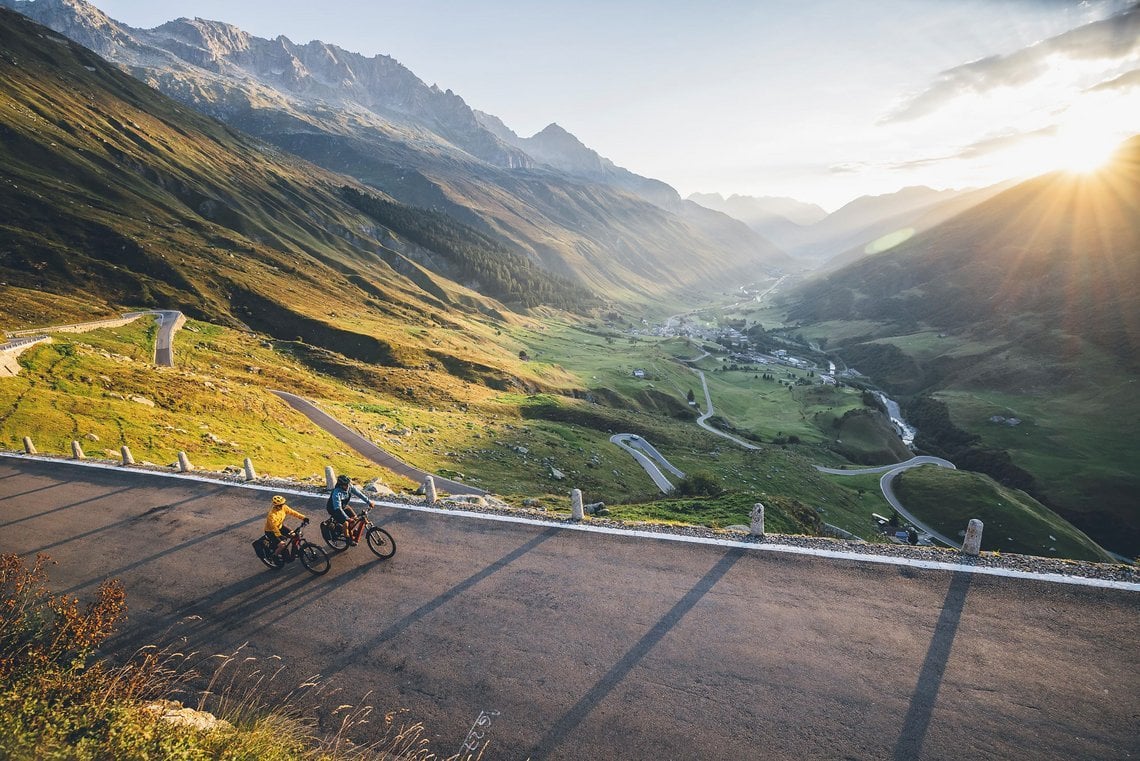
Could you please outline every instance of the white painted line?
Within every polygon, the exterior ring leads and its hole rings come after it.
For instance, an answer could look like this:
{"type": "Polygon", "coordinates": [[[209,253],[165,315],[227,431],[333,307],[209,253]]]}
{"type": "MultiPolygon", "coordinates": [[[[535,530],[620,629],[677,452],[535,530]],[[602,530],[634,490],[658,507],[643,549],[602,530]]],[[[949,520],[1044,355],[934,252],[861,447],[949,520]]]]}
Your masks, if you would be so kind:
{"type": "MultiPolygon", "coordinates": [[[[474,519],[546,527],[557,527],[567,530],[743,549],[762,552],[773,552],[942,571],[956,572],[1125,591],[1140,592],[1140,583],[1128,582],[997,568],[842,551],[689,536],[632,529],[624,529],[586,524],[565,523],[526,517],[455,509],[448,509],[373,499],[376,504],[392,508],[474,519]]],[[[303,490],[232,481],[185,473],[171,473],[91,461],[65,460],[61,458],[0,451],[0,457],[45,462],[187,480],[323,500],[323,495],[303,490]]]]}

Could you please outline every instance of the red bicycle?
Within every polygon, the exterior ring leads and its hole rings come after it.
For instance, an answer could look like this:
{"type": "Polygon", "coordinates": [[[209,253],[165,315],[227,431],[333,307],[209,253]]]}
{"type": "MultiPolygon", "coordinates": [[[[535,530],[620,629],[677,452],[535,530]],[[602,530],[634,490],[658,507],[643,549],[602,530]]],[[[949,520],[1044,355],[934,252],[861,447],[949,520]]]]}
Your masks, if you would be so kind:
{"type": "Polygon", "coordinates": [[[372,508],[366,508],[355,517],[351,517],[342,527],[331,517],[321,523],[321,532],[326,544],[339,551],[347,549],[350,545],[349,538],[358,543],[363,536],[370,550],[381,559],[387,559],[393,556],[396,550],[395,540],[387,530],[374,524],[367,518],[367,514],[372,508]]]}
{"type": "Polygon", "coordinates": [[[268,539],[264,536],[253,542],[254,549],[261,562],[271,569],[278,569],[298,558],[306,569],[316,575],[322,575],[330,570],[331,562],[329,555],[324,549],[303,539],[301,529],[310,522],[306,517],[299,528],[275,547],[270,546],[268,539]]]}

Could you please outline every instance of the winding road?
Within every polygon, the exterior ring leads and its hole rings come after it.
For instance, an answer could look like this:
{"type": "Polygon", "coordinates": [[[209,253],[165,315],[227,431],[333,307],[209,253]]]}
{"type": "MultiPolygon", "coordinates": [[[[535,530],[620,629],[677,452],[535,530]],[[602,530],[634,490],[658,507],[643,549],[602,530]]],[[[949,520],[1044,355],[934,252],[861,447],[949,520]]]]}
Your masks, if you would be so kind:
{"type": "Polygon", "coordinates": [[[945,468],[956,469],[955,465],[949,461],[941,458],[929,456],[917,456],[903,462],[891,465],[856,469],[840,469],[823,467],[818,465],[814,466],[819,472],[843,476],[882,473],[880,480],[880,488],[886,500],[900,515],[921,531],[950,547],[961,547],[962,543],[951,539],[927,526],[907,510],[898,499],[893,490],[893,480],[904,471],[914,467],[930,464],[945,468]]]}
{"type": "Polygon", "coordinates": [[[675,487],[662,472],[657,463],[679,478],[685,478],[685,473],[675,467],[654,447],[642,437],[635,434],[623,433],[611,436],[610,441],[629,453],[643,468],[662,492],[667,494],[672,492],[675,487]]]}

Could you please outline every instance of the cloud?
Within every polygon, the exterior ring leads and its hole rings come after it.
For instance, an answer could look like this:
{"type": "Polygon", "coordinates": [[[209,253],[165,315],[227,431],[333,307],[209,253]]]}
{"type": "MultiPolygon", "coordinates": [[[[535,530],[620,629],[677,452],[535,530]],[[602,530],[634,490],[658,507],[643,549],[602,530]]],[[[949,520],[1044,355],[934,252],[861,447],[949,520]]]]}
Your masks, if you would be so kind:
{"type": "Polygon", "coordinates": [[[1109,91],[1116,90],[1127,90],[1135,88],[1140,88],[1140,69],[1134,69],[1115,78],[1101,83],[1087,90],[1087,92],[1109,91]]]}
{"type": "Polygon", "coordinates": [[[1059,131],[1057,124],[1038,129],[1026,131],[1010,132],[989,136],[964,146],[951,154],[939,156],[914,159],[890,164],[888,168],[894,170],[908,170],[922,168],[950,161],[975,159],[1010,149],[1040,138],[1055,137],[1059,131]]]}
{"type": "Polygon", "coordinates": [[[903,103],[881,120],[882,124],[914,120],[935,112],[961,95],[982,94],[1000,87],[1015,87],[1026,84],[1048,71],[1051,57],[1059,56],[1081,61],[1097,60],[1114,61],[1124,60],[1140,51],[1140,4],[1113,17],[1082,26],[1010,54],[986,57],[942,72],[927,89],[903,103]]]}

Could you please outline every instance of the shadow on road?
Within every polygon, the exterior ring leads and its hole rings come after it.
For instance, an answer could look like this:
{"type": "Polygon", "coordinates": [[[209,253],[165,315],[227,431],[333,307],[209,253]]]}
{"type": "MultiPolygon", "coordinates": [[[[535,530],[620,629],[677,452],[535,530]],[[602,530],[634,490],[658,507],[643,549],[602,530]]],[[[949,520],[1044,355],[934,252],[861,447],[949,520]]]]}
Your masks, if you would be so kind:
{"type": "MultiPolygon", "coordinates": [[[[58,482],[46,486],[40,487],[23,492],[10,494],[0,497],[0,501],[18,498],[59,487],[64,484],[58,482]]],[[[23,475],[22,473],[14,474],[15,475],[23,475]]]]}
{"type": "Polygon", "coordinates": [[[953,574],[941,612],[906,715],[901,733],[895,748],[893,757],[895,761],[909,761],[919,758],[943,677],[947,666],[973,574],[959,571],[953,574]]]}
{"type": "MultiPolygon", "coordinates": [[[[257,516],[226,525],[190,540],[185,541],[156,553],[148,555],[126,565],[108,571],[103,578],[112,578],[174,553],[179,552],[237,529],[264,521],[263,516],[257,516]]],[[[60,541],[26,553],[34,554],[57,546],[88,537],[135,522],[141,517],[137,515],[60,541]]],[[[221,488],[207,494],[190,498],[151,510],[165,510],[204,499],[209,499],[223,490],[221,488]]],[[[71,594],[99,582],[104,579],[95,579],[82,582],[62,592],[65,594],[71,594]]],[[[140,531],[139,549],[145,549],[147,541],[152,539],[151,533],[140,531]]]]}
{"type": "Polygon", "coordinates": [[[681,620],[727,573],[746,551],[740,548],[734,548],[725,553],[721,560],[634,645],[621,660],[617,663],[547,732],[530,753],[530,758],[539,759],[547,757],[586,717],[681,620]]]}
{"type": "Polygon", "coordinates": [[[5,527],[15,525],[22,522],[49,515],[108,498],[122,493],[131,491],[132,487],[124,487],[114,491],[98,495],[94,497],[29,515],[8,522],[0,523],[0,527],[5,527]]]}
{"type": "MultiPolygon", "coordinates": [[[[133,515],[118,521],[104,525],[81,534],[70,536],[29,551],[25,554],[31,555],[36,554],[79,540],[86,539],[109,530],[123,527],[149,515],[216,496],[223,490],[219,488],[212,491],[207,494],[189,497],[181,501],[155,507],[142,514],[133,515]]],[[[141,562],[122,568],[121,571],[137,567],[141,562]]],[[[231,526],[252,522],[257,519],[252,519],[239,524],[231,524],[231,526]]],[[[150,558],[161,557],[165,553],[161,553],[150,558]]],[[[199,542],[200,538],[186,544],[199,542]]],[[[149,534],[144,534],[143,538],[149,537],[149,534]]],[[[219,532],[213,532],[210,536],[219,532]]]]}
{"type": "Polygon", "coordinates": [[[383,630],[373,637],[342,654],[335,662],[331,663],[326,676],[330,677],[342,671],[353,664],[358,658],[395,637],[413,624],[473,587],[480,582],[508,566],[560,532],[560,527],[551,527],[496,561],[429,601],[383,630]]]}

